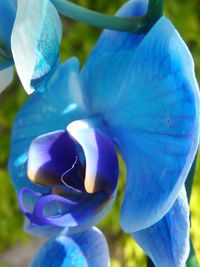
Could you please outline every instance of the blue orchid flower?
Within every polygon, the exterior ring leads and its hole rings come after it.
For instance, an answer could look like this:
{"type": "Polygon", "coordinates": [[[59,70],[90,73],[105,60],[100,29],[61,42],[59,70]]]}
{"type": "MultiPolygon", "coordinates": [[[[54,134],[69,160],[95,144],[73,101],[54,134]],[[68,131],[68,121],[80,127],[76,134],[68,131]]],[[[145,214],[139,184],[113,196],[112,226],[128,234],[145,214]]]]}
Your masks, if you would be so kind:
{"type": "MultiPolygon", "coordinates": [[[[184,184],[196,153],[199,142],[200,130],[199,89],[195,78],[193,61],[190,52],[171,22],[163,16],[146,35],[135,35],[105,30],[83,68],[80,72],[77,58],[72,58],[60,66],[43,93],[35,92],[20,111],[14,125],[9,170],[18,195],[20,208],[26,217],[25,229],[35,235],[53,237],[39,253],[33,263],[42,262],[51,248],[56,244],[63,246],[62,251],[58,254],[61,259],[59,263],[53,265],[55,254],[49,254],[50,266],[61,266],[71,258],[69,242],[75,242],[80,250],[88,249],[94,240],[91,234],[91,244],[85,246],[83,241],[77,244],[75,235],[83,236],[101,220],[110,209],[116,196],[119,167],[115,147],[119,150],[126,164],[127,171],[126,184],[120,219],[122,229],[131,235],[151,258],[157,267],[183,267],[189,254],[189,209],[184,184]],[[70,241],[62,245],[65,238],[70,241]]],[[[119,16],[142,16],[146,14],[148,1],[134,0],[126,3],[118,13],[119,16]]],[[[93,262],[82,266],[98,266],[98,255],[94,254],[93,262]]],[[[87,254],[77,252],[77,257],[84,255],[87,263],[87,254]]]]}
{"type": "Polygon", "coordinates": [[[6,0],[0,2],[0,92],[4,90],[9,85],[12,80],[13,74],[12,64],[14,63],[22,83],[26,91],[30,94],[36,89],[40,91],[44,89],[46,83],[55,70],[59,62],[59,49],[62,32],[61,22],[58,14],[55,8],[49,0],[42,1],[28,0],[30,1],[18,0],[6,0]]]}

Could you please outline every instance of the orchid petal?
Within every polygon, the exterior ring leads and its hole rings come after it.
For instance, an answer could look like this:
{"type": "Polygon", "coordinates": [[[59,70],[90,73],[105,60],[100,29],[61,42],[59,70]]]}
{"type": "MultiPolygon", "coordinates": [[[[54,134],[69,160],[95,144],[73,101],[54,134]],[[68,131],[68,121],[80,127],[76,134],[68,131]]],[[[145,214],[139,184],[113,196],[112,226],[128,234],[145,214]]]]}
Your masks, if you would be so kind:
{"type": "Polygon", "coordinates": [[[13,73],[13,67],[10,67],[5,69],[1,71],[0,72],[0,93],[12,82],[14,74],[13,73]]]}
{"type": "Polygon", "coordinates": [[[11,43],[13,56],[18,74],[25,89],[30,95],[35,89],[40,90],[44,90],[46,83],[56,68],[59,60],[59,46],[61,39],[61,22],[58,14],[56,10],[49,0],[39,1],[41,0],[18,0],[18,5],[16,18],[12,34],[11,43]]]}
{"type": "Polygon", "coordinates": [[[109,258],[109,253],[107,244],[104,235],[96,228],[92,228],[92,229],[82,233],[69,237],[62,235],[48,241],[39,249],[30,266],[31,267],[43,267],[45,262],[45,267],[62,267],[66,266],[71,267],[78,267],[76,266],[85,267],[110,267],[109,258]]]}
{"type": "MultiPolygon", "coordinates": [[[[121,212],[121,224],[123,229],[127,232],[134,232],[146,228],[160,220],[169,210],[177,197],[179,191],[186,179],[197,151],[200,133],[199,126],[200,110],[199,91],[194,72],[194,64],[190,53],[186,46],[173,26],[166,18],[162,17],[145,37],[137,49],[127,72],[121,91],[120,97],[115,105],[110,105],[111,109],[106,112],[104,120],[111,134],[119,148],[126,163],[127,167],[127,178],[124,201],[121,212]]],[[[99,101],[104,101],[104,99],[99,99],[99,101]]]]}
{"type": "Polygon", "coordinates": [[[185,266],[189,253],[190,248],[189,233],[190,226],[189,217],[189,208],[186,193],[184,188],[170,210],[160,221],[148,228],[137,232],[132,234],[132,235],[135,240],[144,250],[147,255],[151,258],[154,263],[155,267],[181,267],[185,266]]]}

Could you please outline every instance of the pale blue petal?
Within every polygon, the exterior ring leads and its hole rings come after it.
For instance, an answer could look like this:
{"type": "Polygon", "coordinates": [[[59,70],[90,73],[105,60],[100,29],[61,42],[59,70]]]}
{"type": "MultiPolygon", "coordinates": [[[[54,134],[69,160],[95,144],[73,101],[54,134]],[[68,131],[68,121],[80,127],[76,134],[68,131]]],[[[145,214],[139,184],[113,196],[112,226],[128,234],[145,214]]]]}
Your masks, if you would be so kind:
{"type": "MultiPolygon", "coordinates": [[[[185,180],[190,169],[196,153],[199,142],[200,133],[199,128],[200,110],[199,91],[194,72],[194,65],[190,52],[171,23],[163,16],[146,36],[138,47],[132,60],[121,88],[116,88],[121,91],[118,100],[114,104],[110,103],[110,108],[105,115],[104,121],[110,131],[112,137],[118,146],[127,165],[127,175],[124,201],[121,212],[121,224],[123,229],[128,232],[134,232],[146,228],[160,220],[169,210],[177,197],[177,195],[185,180]]],[[[110,89],[115,83],[116,77],[113,75],[113,83],[110,83],[110,89]]],[[[107,101],[99,98],[100,102],[107,101]]]]}
{"type": "Polygon", "coordinates": [[[136,242],[140,245],[147,255],[151,258],[154,263],[155,267],[184,267],[189,254],[190,247],[189,236],[190,223],[189,220],[189,208],[186,193],[184,188],[173,205],[169,212],[158,222],[154,225],[146,229],[137,232],[132,234],[132,235],[136,242]]]}
{"type": "MultiPolygon", "coordinates": [[[[84,92],[86,105],[90,113],[105,113],[121,94],[120,88],[134,54],[136,48],[143,39],[145,35],[134,35],[130,33],[108,30],[104,30],[95,47],[88,59],[81,72],[82,84],[84,92]]],[[[148,0],[133,0],[128,2],[121,8],[116,16],[129,17],[144,16],[146,13],[148,5],[148,0]]]]}
{"type": "Polygon", "coordinates": [[[13,56],[18,74],[25,89],[28,93],[32,93],[35,89],[40,90],[44,90],[46,83],[58,65],[59,59],[59,47],[61,39],[61,22],[58,14],[56,10],[49,0],[39,1],[41,0],[18,0],[18,5],[16,18],[12,34],[11,44],[13,56]]]}
{"type": "Polygon", "coordinates": [[[96,228],[92,228],[92,229],[82,233],[70,237],[62,235],[48,241],[39,249],[30,266],[31,267],[43,267],[45,262],[45,267],[106,267],[110,267],[109,258],[109,253],[107,244],[104,235],[96,228]]]}
{"type": "Polygon", "coordinates": [[[5,69],[1,71],[0,72],[0,93],[12,82],[14,74],[13,73],[13,67],[10,67],[5,69]]]}

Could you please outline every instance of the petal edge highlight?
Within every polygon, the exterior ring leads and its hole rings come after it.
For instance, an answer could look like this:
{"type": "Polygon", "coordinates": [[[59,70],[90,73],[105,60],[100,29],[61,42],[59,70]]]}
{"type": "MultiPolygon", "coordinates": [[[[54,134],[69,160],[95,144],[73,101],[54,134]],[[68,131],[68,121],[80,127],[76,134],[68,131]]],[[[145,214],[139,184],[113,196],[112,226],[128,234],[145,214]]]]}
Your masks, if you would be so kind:
{"type": "Polygon", "coordinates": [[[38,0],[19,0],[18,3],[17,13],[11,37],[11,45],[13,56],[18,74],[25,89],[29,94],[36,90],[44,90],[44,85],[50,77],[52,73],[55,69],[59,60],[59,47],[61,39],[61,22],[58,14],[56,10],[49,0],[40,1],[38,0]]]}

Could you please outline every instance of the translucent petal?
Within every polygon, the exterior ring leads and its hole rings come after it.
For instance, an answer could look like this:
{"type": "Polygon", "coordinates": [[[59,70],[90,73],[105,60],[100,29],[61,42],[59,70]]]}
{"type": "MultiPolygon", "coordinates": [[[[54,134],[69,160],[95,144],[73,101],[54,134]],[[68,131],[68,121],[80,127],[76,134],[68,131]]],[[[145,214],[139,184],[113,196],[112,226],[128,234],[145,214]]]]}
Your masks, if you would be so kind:
{"type": "Polygon", "coordinates": [[[23,85],[25,89],[28,93],[32,93],[35,89],[40,90],[44,90],[46,83],[56,69],[59,59],[59,46],[61,39],[61,22],[58,14],[56,10],[49,0],[39,1],[41,0],[19,0],[18,3],[17,13],[11,39],[12,51],[17,71],[23,85]]]}
{"type": "Polygon", "coordinates": [[[0,93],[12,82],[14,74],[13,73],[13,67],[10,67],[5,69],[1,71],[0,72],[0,93]]]}
{"type": "Polygon", "coordinates": [[[160,221],[148,228],[137,232],[132,234],[133,237],[136,241],[144,250],[146,254],[150,256],[156,267],[184,267],[189,254],[189,249],[190,245],[189,238],[189,231],[190,227],[189,216],[189,208],[186,193],[184,188],[170,210],[160,221]]]}
{"type": "MultiPolygon", "coordinates": [[[[184,182],[190,169],[198,147],[200,134],[199,130],[200,106],[198,85],[195,78],[193,61],[190,53],[186,46],[173,26],[167,19],[162,17],[143,40],[137,49],[128,70],[122,86],[120,96],[114,105],[110,104],[111,109],[106,112],[104,121],[110,130],[110,133],[120,149],[127,166],[127,178],[124,201],[121,212],[121,224],[124,230],[128,232],[136,231],[146,228],[155,223],[163,217],[171,207],[176,198],[178,193],[184,182]]],[[[110,87],[114,86],[111,82],[110,87]]],[[[104,99],[98,100],[104,102],[104,99]]]]}
{"type": "Polygon", "coordinates": [[[30,266],[33,267],[43,267],[45,261],[45,267],[78,267],[76,266],[85,267],[110,267],[109,258],[109,253],[107,245],[105,238],[101,232],[96,228],[92,228],[92,229],[82,233],[69,237],[62,235],[48,241],[39,249],[30,266]]]}

